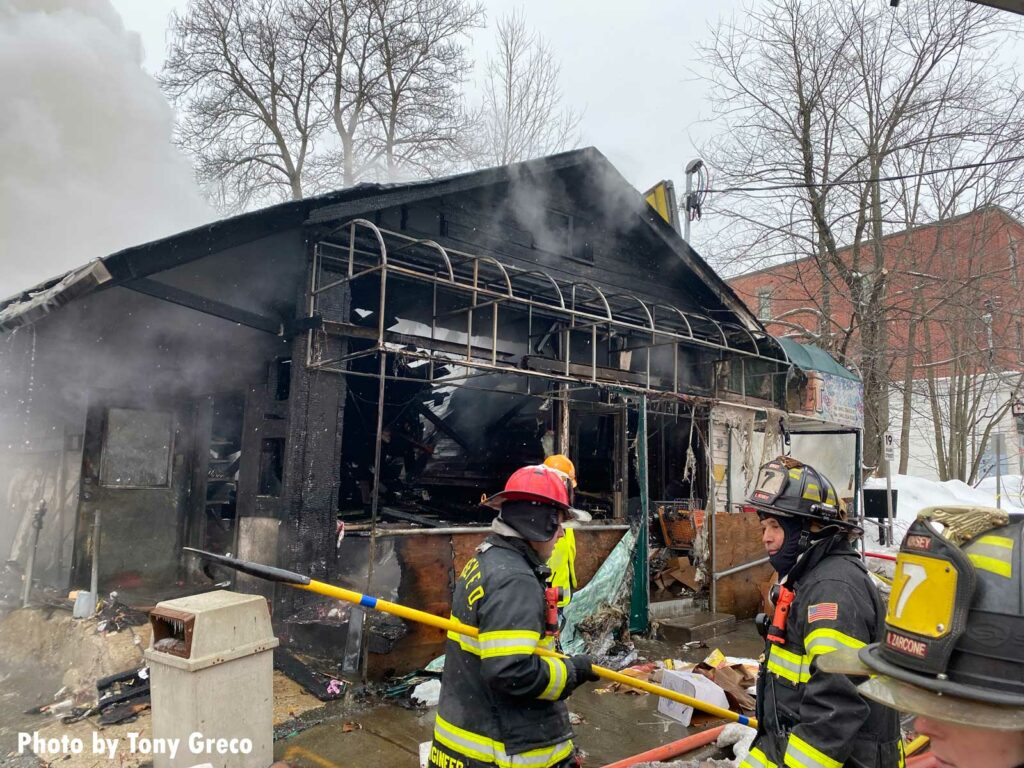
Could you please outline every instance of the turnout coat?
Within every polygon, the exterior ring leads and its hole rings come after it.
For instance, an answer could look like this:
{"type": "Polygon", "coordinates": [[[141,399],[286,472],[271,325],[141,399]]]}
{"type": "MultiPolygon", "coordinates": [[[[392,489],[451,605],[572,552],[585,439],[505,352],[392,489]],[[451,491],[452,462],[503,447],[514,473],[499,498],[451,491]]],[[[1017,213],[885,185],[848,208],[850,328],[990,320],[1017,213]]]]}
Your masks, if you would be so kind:
{"type": "Polygon", "coordinates": [[[884,607],[860,557],[843,533],[813,543],[781,583],[796,592],[785,625],[784,644],[768,641],[757,684],[758,735],[740,768],[843,768],[894,768],[904,766],[902,740],[897,713],[860,696],[851,677],[817,671],[816,658],[839,648],[859,648],[878,640],[883,630],[884,607]]]}
{"type": "Polygon", "coordinates": [[[573,734],[564,700],[578,684],[575,667],[565,660],[534,655],[536,645],[553,646],[553,638],[544,638],[544,586],[551,572],[525,541],[495,534],[488,537],[461,571],[453,594],[452,615],[461,622],[479,628],[479,638],[469,638],[449,631],[440,697],[430,754],[430,765],[439,768],[477,768],[481,766],[548,768],[570,761],[574,755],[573,734]]]}

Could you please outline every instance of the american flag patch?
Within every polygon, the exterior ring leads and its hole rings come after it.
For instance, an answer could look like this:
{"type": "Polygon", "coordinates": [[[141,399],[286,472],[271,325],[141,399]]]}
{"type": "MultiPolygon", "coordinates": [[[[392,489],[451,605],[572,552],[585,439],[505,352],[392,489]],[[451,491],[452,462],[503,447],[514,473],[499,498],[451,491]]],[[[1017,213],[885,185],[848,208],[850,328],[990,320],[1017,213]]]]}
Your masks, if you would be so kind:
{"type": "Polygon", "coordinates": [[[836,620],[838,615],[838,604],[833,602],[831,603],[821,603],[808,606],[808,622],[811,623],[821,620],[836,620]]]}

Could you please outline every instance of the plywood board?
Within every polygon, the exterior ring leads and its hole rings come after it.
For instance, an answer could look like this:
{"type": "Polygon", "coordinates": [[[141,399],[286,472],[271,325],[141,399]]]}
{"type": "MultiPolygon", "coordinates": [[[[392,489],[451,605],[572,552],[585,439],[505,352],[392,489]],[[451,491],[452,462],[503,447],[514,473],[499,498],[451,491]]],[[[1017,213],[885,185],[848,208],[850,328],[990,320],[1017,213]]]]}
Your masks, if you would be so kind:
{"type": "MultiPolygon", "coordinates": [[[[734,514],[720,513],[715,515],[715,530],[714,543],[716,547],[715,570],[720,572],[741,564],[761,559],[767,554],[761,541],[760,523],[757,514],[743,512],[734,514]]],[[[717,580],[715,611],[736,615],[738,619],[751,617],[761,610],[761,585],[771,580],[774,572],[769,564],[765,563],[717,580]]]]}

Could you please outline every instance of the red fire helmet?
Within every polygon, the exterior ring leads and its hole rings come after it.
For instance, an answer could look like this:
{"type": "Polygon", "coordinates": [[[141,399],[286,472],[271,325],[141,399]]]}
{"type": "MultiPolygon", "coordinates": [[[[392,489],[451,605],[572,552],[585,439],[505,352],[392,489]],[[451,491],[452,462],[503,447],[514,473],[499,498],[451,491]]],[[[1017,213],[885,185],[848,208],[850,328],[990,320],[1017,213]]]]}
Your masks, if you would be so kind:
{"type": "Polygon", "coordinates": [[[525,466],[514,472],[507,481],[504,490],[483,501],[484,505],[499,511],[505,501],[532,501],[551,505],[563,510],[569,510],[569,498],[565,482],[559,474],[544,465],[525,466]]]}

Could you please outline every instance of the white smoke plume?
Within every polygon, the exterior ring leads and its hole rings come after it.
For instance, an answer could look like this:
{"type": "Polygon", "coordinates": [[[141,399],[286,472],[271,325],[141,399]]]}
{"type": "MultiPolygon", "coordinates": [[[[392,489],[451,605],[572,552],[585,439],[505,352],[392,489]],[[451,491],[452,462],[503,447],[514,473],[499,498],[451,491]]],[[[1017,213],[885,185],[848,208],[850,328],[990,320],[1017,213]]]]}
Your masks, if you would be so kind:
{"type": "Polygon", "coordinates": [[[171,234],[214,218],[195,184],[189,164],[171,143],[174,115],[154,80],[141,68],[142,52],[139,36],[127,30],[108,0],[0,0],[0,179],[0,299],[57,274],[120,249],[171,234]]]}

